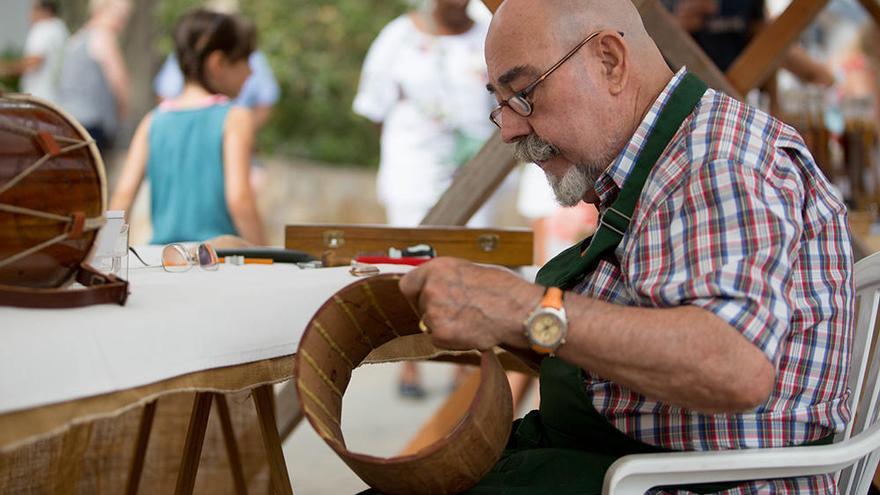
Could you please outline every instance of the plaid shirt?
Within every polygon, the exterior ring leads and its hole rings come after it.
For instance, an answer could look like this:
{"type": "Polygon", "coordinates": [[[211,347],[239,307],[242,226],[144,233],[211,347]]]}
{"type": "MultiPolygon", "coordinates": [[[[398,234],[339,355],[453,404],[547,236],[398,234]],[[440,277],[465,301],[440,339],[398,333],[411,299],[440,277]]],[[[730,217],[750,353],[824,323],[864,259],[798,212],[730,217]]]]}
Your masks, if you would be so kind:
{"type": "MultiPolygon", "coordinates": [[[[616,252],[621,268],[605,260],[575,291],[617,304],[647,307],[697,306],[713,313],[739,331],[776,365],[776,383],[766,403],[746,413],[708,415],[657,402],[589,372],[585,385],[595,407],[618,429],[645,443],[677,450],[711,450],[793,446],[842,430],[849,419],[847,378],[852,329],[853,299],[852,258],[845,206],[830,186],[795,130],[751,107],[710,88],[667,146],[646,182],[627,233],[616,252]]],[[[633,167],[660,112],[685,73],[684,68],[669,82],[623,151],[596,182],[600,212],[612,202],[633,167]]],[[[779,493],[837,493],[831,475],[749,483],[724,494],[779,493]]]]}

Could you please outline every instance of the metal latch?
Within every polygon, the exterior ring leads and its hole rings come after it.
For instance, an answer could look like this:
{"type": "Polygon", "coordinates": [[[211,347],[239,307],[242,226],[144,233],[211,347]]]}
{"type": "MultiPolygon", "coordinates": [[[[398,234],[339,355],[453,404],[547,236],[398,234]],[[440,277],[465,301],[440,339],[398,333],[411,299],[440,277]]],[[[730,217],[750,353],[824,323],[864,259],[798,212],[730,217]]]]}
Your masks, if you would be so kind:
{"type": "Polygon", "coordinates": [[[331,249],[335,249],[339,248],[345,244],[345,235],[343,231],[337,230],[329,230],[323,232],[324,247],[331,249]]]}
{"type": "Polygon", "coordinates": [[[496,234],[483,234],[478,237],[477,242],[478,245],[483,252],[491,252],[497,249],[500,242],[500,237],[496,234]]]}

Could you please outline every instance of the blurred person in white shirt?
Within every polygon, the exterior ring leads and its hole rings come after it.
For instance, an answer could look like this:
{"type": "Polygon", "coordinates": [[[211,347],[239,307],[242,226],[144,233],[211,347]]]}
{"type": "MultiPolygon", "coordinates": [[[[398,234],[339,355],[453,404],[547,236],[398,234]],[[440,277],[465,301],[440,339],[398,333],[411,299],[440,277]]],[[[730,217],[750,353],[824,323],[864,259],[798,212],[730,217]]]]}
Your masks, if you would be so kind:
{"type": "Polygon", "coordinates": [[[37,0],[32,3],[30,20],[31,25],[26,38],[22,58],[0,64],[0,74],[21,76],[20,87],[21,92],[54,102],[57,102],[57,88],[64,46],[69,36],[68,28],[58,16],[58,2],[48,0],[37,0]]]}

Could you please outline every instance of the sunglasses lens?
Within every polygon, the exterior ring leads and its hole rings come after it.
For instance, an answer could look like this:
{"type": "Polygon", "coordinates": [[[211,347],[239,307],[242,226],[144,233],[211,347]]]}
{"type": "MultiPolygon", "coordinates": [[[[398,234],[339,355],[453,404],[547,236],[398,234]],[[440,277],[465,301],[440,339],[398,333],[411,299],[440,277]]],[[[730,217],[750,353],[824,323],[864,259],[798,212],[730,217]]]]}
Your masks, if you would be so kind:
{"type": "Polygon", "coordinates": [[[218,258],[216,252],[210,244],[203,243],[198,245],[197,253],[199,264],[204,270],[216,270],[218,267],[218,258]]]}
{"type": "Polygon", "coordinates": [[[184,248],[176,243],[163,247],[162,256],[162,265],[165,270],[169,272],[183,272],[188,270],[191,268],[191,264],[184,248]]]}
{"type": "Polygon", "coordinates": [[[526,117],[530,116],[532,112],[532,108],[530,103],[524,98],[519,96],[512,96],[508,101],[509,106],[518,114],[521,116],[526,117]]]}

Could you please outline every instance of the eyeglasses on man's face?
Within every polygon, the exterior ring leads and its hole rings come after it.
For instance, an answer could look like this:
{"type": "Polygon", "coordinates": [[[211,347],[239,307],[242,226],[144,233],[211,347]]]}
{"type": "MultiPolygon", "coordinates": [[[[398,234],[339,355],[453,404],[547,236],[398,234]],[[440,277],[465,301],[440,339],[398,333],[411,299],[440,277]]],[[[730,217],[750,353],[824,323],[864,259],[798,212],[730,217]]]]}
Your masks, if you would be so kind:
{"type": "MultiPolygon", "coordinates": [[[[530,95],[537,87],[542,82],[552,73],[576,53],[582,47],[594,38],[603,32],[603,29],[590,34],[579,43],[557,62],[526,87],[509,98],[501,101],[499,105],[491,112],[490,119],[497,127],[501,128],[502,124],[502,113],[505,106],[511,108],[514,112],[523,117],[530,117],[534,111],[534,107],[530,99],[530,95]]],[[[618,32],[619,36],[624,36],[624,32],[618,32]]]]}

